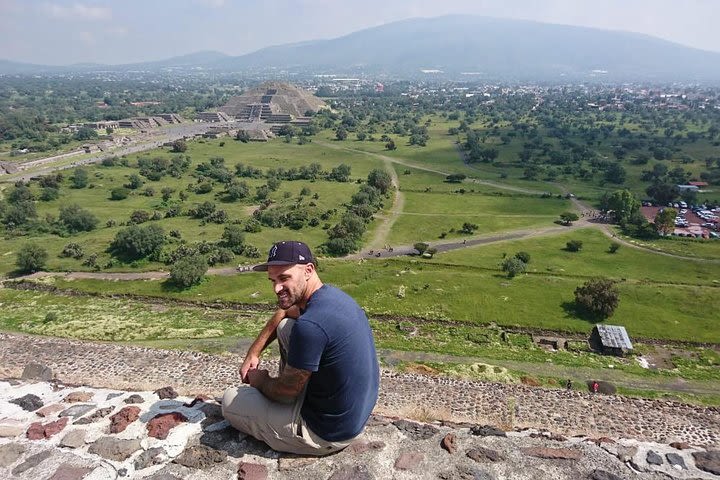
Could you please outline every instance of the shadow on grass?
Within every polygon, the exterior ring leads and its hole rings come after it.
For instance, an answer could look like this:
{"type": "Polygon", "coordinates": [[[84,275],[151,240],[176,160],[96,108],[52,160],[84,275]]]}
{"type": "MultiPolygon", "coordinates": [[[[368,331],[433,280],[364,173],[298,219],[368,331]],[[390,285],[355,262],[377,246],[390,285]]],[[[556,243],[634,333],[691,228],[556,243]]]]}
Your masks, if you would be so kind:
{"type": "Polygon", "coordinates": [[[187,287],[181,286],[177,284],[170,279],[167,279],[161,282],[161,290],[165,293],[182,293],[188,290],[193,287],[187,287]]]}
{"type": "Polygon", "coordinates": [[[561,303],[561,307],[565,312],[567,317],[578,318],[586,321],[593,324],[602,322],[606,319],[603,316],[585,309],[573,301],[566,301],[561,303]]]}

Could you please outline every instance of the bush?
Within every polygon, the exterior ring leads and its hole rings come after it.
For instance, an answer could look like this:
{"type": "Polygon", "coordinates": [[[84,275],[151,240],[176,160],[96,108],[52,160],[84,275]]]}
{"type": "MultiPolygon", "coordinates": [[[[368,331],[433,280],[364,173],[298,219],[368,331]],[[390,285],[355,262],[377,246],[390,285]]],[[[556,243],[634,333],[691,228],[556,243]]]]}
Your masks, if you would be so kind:
{"type": "Polygon", "coordinates": [[[614,281],[604,278],[600,278],[590,280],[575,289],[575,302],[579,308],[595,316],[605,318],[609,317],[613,314],[619,303],[619,294],[614,281]]]}
{"type": "Polygon", "coordinates": [[[177,153],[182,153],[186,151],[187,150],[187,146],[186,142],[182,139],[178,139],[173,142],[171,151],[177,153]]]}
{"type": "Polygon", "coordinates": [[[88,174],[86,170],[81,168],[77,168],[74,172],[72,178],[71,176],[72,188],[78,189],[85,188],[88,184],[88,174]]]}
{"type": "Polygon", "coordinates": [[[612,242],[609,247],[608,250],[609,253],[616,253],[617,251],[621,246],[621,244],[617,242],[612,242]]]}
{"type": "Polygon", "coordinates": [[[572,252],[577,252],[581,250],[583,243],[582,241],[578,240],[571,240],[566,243],[566,250],[572,252]]]}
{"type": "Polygon", "coordinates": [[[122,187],[118,187],[111,190],[110,200],[111,199],[112,200],[118,201],[116,200],[122,200],[127,198],[130,192],[130,190],[126,188],[122,187]]]}
{"type": "Polygon", "coordinates": [[[68,231],[72,233],[84,231],[90,231],[96,228],[98,220],[92,213],[76,204],[72,204],[67,206],[61,207],[59,214],[59,220],[64,224],[68,231]]]}
{"type": "Polygon", "coordinates": [[[61,253],[61,257],[69,257],[77,259],[81,259],[84,255],[84,251],[81,245],[77,243],[70,243],[66,245],[61,253]]]}
{"type": "Polygon", "coordinates": [[[523,273],[526,269],[526,263],[517,257],[510,257],[505,259],[502,263],[502,270],[506,272],[508,276],[508,278],[512,278],[518,274],[523,273]]]}
{"type": "Polygon", "coordinates": [[[17,254],[16,265],[19,271],[25,273],[32,273],[41,270],[46,264],[48,257],[47,251],[39,245],[28,243],[21,247],[17,254]]]}
{"type": "Polygon", "coordinates": [[[116,235],[110,247],[113,252],[117,255],[128,257],[130,259],[137,259],[158,254],[160,250],[165,242],[165,237],[164,230],[159,225],[151,225],[144,227],[134,225],[126,229],[119,231],[116,235]]]}
{"type": "Polygon", "coordinates": [[[522,251],[515,253],[514,257],[520,260],[526,264],[530,264],[530,258],[531,258],[529,253],[522,251]]]}
{"type": "Polygon", "coordinates": [[[200,283],[208,269],[208,265],[204,257],[196,254],[182,258],[173,264],[170,271],[170,278],[173,283],[183,288],[186,288],[200,283]]]}
{"type": "Polygon", "coordinates": [[[128,223],[132,225],[142,224],[150,220],[151,216],[149,213],[143,210],[136,210],[131,213],[130,218],[128,223]]]}
{"type": "Polygon", "coordinates": [[[58,188],[50,187],[44,187],[41,192],[40,199],[43,201],[50,201],[58,199],[60,193],[58,188]]]}
{"type": "Polygon", "coordinates": [[[230,225],[226,226],[222,235],[223,245],[236,254],[241,254],[243,251],[245,240],[244,232],[242,227],[238,225],[230,225]]]}

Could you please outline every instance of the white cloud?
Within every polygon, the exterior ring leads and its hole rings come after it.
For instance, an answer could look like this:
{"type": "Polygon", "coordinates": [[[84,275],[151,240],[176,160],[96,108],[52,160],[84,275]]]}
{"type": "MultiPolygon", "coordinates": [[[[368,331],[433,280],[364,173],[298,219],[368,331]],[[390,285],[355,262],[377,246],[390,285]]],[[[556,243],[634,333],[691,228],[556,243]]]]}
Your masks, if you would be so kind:
{"type": "Polygon", "coordinates": [[[84,20],[109,20],[112,16],[111,8],[103,7],[90,6],[79,3],[75,3],[67,6],[63,6],[46,2],[40,5],[40,11],[45,14],[57,18],[66,18],[84,20]]]}
{"type": "Polygon", "coordinates": [[[96,42],[95,37],[92,32],[86,31],[79,31],[81,32],[77,32],[77,34],[80,40],[84,43],[88,45],[94,45],[96,42]]]}
{"type": "Polygon", "coordinates": [[[105,31],[110,34],[116,36],[125,36],[127,35],[129,31],[127,27],[121,26],[117,26],[109,28],[105,31]]]}
{"type": "Polygon", "coordinates": [[[220,8],[225,6],[227,2],[225,1],[227,0],[197,0],[197,2],[203,5],[213,8],[220,8]]]}

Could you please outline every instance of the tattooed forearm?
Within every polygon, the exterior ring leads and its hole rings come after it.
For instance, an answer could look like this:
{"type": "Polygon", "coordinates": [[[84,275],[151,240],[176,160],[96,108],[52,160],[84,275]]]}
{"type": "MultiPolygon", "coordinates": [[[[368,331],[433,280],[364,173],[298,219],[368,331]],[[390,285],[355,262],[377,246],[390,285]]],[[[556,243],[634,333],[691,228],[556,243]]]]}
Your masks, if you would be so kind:
{"type": "Polygon", "coordinates": [[[278,378],[268,378],[259,388],[265,396],[275,401],[283,403],[293,403],[296,399],[303,391],[310,377],[312,372],[294,368],[288,365],[278,378]]]}

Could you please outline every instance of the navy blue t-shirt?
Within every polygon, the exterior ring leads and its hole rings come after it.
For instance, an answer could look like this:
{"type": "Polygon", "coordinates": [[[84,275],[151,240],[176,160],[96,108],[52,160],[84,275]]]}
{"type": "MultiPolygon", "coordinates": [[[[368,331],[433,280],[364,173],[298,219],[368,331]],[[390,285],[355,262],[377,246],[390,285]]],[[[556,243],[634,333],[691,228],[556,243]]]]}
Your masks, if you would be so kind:
{"type": "Polygon", "coordinates": [[[303,418],[312,431],[327,441],[343,441],[357,436],[364,426],[377,400],[379,384],[379,368],[372,333],[365,313],[351,297],[336,287],[324,285],[313,293],[304,311],[296,321],[291,332],[288,356],[288,364],[293,367],[313,372],[308,382],[305,399],[301,412],[303,418]]]}

